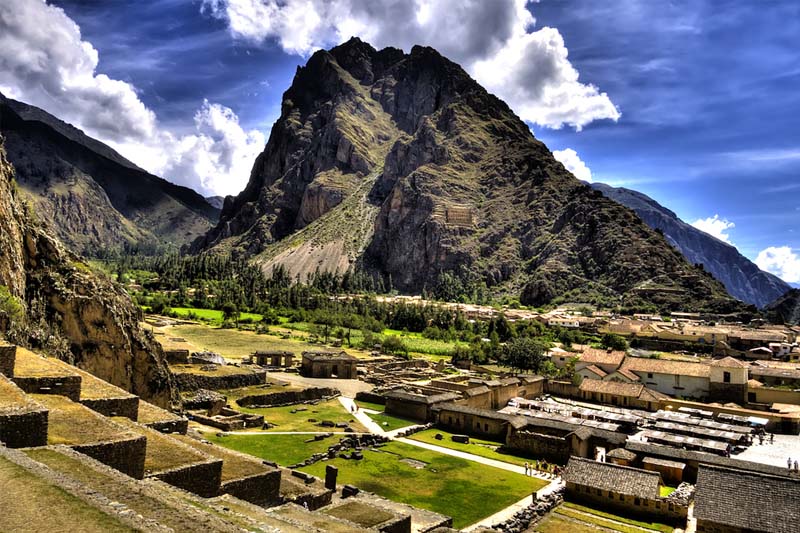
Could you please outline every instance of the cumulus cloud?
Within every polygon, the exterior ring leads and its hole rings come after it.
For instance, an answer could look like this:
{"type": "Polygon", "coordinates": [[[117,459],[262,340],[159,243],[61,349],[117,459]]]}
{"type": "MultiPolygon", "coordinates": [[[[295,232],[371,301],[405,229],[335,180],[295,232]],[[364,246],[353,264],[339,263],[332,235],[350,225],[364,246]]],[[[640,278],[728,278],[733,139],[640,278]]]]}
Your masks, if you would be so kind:
{"type": "Polygon", "coordinates": [[[552,151],[555,159],[562,163],[574,176],[581,180],[588,182],[592,182],[592,174],[590,168],[580,158],[575,150],[570,148],[566,148],[568,149],[552,151]]]}
{"type": "Polygon", "coordinates": [[[232,194],[242,190],[249,177],[250,165],[264,144],[264,135],[256,131],[244,132],[233,111],[218,104],[203,103],[195,118],[196,133],[179,136],[159,124],[156,114],[141,101],[134,86],[97,72],[99,54],[93,46],[82,38],[79,26],[61,9],[39,0],[16,2],[0,0],[0,90],[8,95],[44,109],[113,147],[142,168],[181,184],[197,188],[204,194],[232,194]]]}
{"type": "Polygon", "coordinates": [[[755,262],[758,267],[777,276],[787,282],[795,284],[800,283],[800,256],[796,253],[788,246],[782,246],[778,247],[769,247],[759,252],[755,262]]]}
{"type": "Polygon", "coordinates": [[[569,61],[567,48],[558,30],[547,27],[535,30],[535,19],[527,9],[528,0],[392,0],[384,2],[369,0],[203,0],[202,11],[227,22],[232,34],[237,38],[254,43],[275,42],[287,53],[307,56],[317,49],[331,46],[356,35],[378,47],[397,46],[407,50],[415,44],[430,45],[460,64],[484,86],[508,102],[518,115],[526,121],[550,128],[573,127],[578,130],[590,122],[600,119],[619,120],[620,113],[607,94],[592,85],[580,82],[578,72],[569,61]]]}
{"type": "Polygon", "coordinates": [[[730,239],[730,235],[725,232],[735,227],[735,223],[731,222],[726,219],[718,217],[720,216],[716,214],[714,216],[703,219],[698,219],[691,223],[692,226],[728,244],[733,244],[730,239]]]}

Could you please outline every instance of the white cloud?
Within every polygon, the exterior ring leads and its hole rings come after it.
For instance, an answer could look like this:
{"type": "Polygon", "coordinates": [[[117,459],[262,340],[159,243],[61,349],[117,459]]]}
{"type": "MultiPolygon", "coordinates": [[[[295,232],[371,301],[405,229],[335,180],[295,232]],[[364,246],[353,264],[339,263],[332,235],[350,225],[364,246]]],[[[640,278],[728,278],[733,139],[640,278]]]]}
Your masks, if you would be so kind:
{"type": "Polygon", "coordinates": [[[92,44],[82,40],[80,29],[60,8],[46,4],[43,0],[27,0],[20,2],[0,0],[0,91],[43,109],[82,129],[88,134],[110,145],[142,168],[178,183],[196,188],[203,194],[233,194],[243,189],[249,178],[250,167],[264,144],[264,135],[256,131],[244,132],[233,111],[218,104],[204,103],[195,118],[196,133],[183,136],[174,133],[160,125],[154,112],[141,101],[134,86],[97,72],[99,54],[92,44]]]}
{"type": "Polygon", "coordinates": [[[755,262],[758,267],[779,277],[789,283],[800,283],[800,256],[796,253],[788,246],[781,246],[779,247],[769,247],[759,252],[755,262]]]}
{"type": "Polygon", "coordinates": [[[396,46],[407,50],[416,44],[433,46],[448,58],[458,62],[483,85],[503,99],[525,120],[545,127],[558,128],[568,125],[578,130],[592,121],[602,119],[618,120],[621,114],[609,97],[590,84],[581,83],[576,69],[571,65],[563,38],[557,29],[545,27],[534,31],[535,19],[527,9],[528,0],[396,0],[381,2],[370,0],[203,0],[202,11],[227,21],[232,34],[237,38],[256,43],[274,40],[287,53],[307,56],[317,49],[335,45],[353,36],[357,36],[377,47],[396,46]]]}
{"type": "Polygon", "coordinates": [[[692,226],[728,244],[733,244],[730,239],[730,235],[726,233],[728,230],[735,227],[734,223],[720,217],[716,213],[714,216],[703,219],[698,219],[691,223],[692,226]]]}
{"type": "Polygon", "coordinates": [[[580,158],[575,150],[570,148],[553,151],[553,156],[560,162],[576,177],[581,180],[588,182],[592,182],[592,174],[590,168],[580,158]]]}

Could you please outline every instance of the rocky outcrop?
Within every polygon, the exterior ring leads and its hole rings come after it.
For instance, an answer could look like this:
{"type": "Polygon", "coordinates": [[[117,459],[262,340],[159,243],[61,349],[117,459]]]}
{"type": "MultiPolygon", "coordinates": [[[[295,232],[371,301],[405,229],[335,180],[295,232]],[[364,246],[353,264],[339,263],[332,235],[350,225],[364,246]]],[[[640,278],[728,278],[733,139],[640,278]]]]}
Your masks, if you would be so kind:
{"type": "Polygon", "coordinates": [[[282,113],[243,193],[225,204],[219,225],[192,246],[195,251],[234,251],[271,267],[279,260],[308,262],[316,250],[326,250],[325,263],[362,269],[406,293],[430,292],[446,299],[487,292],[519,297],[524,304],[542,305],[561,297],[577,301],[666,309],[703,308],[726,312],[741,308],[710,275],[691,265],[633,213],[573,178],[505,103],[487,92],[459,67],[430,48],[415,46],[409,54],[390,48],[379,51],[355,38],[338,47],[315,53],[297,73],[290,89],[284,95],[282,113]],[[342,248],[347,261],[334,261],[328,252],[342,248]],[[306,246],[306,253],[292,253],[306,246]]]}
{"type": "Polygon", "coordinates": [[[762,308],[783,294],[792,287],[773,274],[762,271],[752,262],[745,257],[733,246],[721,241],[682,221],[675,213],[659,204],[651,198],[639,192],[624,188],[616,188],[600,183],[591,183],[592,187],[600,191],[607,197],[635,211],[638,216],[652,228],[661,231],[669,243],[678,250],[691,264],[700,264],[725,286],[731,295],[742,301],[762,308]]]}
{"type": "Polygon", "coordinates": [[[7,287],[9,293],[25,305],[27,317],[9,325],[16,340],[41,347],[53,345],[53,336],[62,339],[60,356],[101,378],[162,407],[178,399],[161,347],[139,325],[141,312],[131,301],[123,289],[107,279],[94,274],[88,266],[39,226],[17,190],[12,168],[0,143],[0,285],[7,287]]]}
{"type": "Polygon", "coordinates": [[[796,325],[800,324],[800,289],[795,288],[789,290],[783,295],[767,305],[764,311],[767,317],[775,323],[782,324],[796,325]]]}
{"type": "Polygon", "coordinates": [[[219,211],[194,191],[168,182],[145,172],[110,148],[40,109],[5,97],[0,94],[0,131],[5,137],[7,157],[17,170],[17,184],[26,194],[35,212],[48,214],[41,221],[51,233],[72,250],[85,255],[95,255],[127,244],[152,247],[156,243],[169,243],[180,246],[205,233],[217,220],[219,211]]]}

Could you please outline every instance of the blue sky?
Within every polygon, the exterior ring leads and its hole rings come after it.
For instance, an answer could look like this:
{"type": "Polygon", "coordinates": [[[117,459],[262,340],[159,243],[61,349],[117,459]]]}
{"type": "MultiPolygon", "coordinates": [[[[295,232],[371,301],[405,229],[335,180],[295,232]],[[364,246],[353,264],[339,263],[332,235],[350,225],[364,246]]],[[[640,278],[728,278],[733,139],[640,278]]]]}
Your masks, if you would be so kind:
{"type": "MultiPolygon", "coordinates": [[[[641,190],[689,222],[715,217],[702,227],[735,244],[743,253],[791,282],[800,280],[800,2],[594,0],[526,2],[522,0],[432,0],[426,5],[390,0],[306,0],[299,10],[294,1],[256,0],[177,0],[127,1],[55,0],[50,4],[63,8],[63,15],[35,7],[18,16],[17,25],[77,25],[64,31],[63,42],[28,31],[5,31],[33,49],[40,45],[48,60],[78,74],[49,81],[42,72],[22,72],[12,56],[0,59],[0,89],[65,118],[111,144],[140,165],[206,193],[233,193],[245,185],[253,157],[260,151],[296,69],[315,48],[331,46],[355,33],[377,46],[430,44],[463,65],[474,77],[507,101],[553,151],[574,150],[594,180],[641,190]],[[119,118],[104,124],[91,106],[112,98],[119,100],[119,118]],[[79,87],[79,106],[48,88],[46,84],[79,87]],[[96,62],[81,55],[86,42],[96,51],[96,62]],[[107,84],[101,74],[123,85],[107,84]],[[83,85],[97,83],[94,94],[83,85]]],[[[13,0],[0,0],[0,25],[4,4],[19,7],[13,0]]]]}

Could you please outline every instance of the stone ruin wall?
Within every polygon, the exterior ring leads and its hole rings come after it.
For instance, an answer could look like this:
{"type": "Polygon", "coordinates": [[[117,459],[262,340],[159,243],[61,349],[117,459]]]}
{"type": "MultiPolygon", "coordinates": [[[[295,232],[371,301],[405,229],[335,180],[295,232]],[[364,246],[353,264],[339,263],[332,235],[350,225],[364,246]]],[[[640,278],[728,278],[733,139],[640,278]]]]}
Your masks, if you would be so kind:
{"type": "Polygon", "coordinates": [[[109,398],[87,399],[81,400],[80,403],[96,412],[108,417],[116,417],[114,416],[124,417],[134,421],[138,420],[139,398],[135,396],[128,397],[109,398]]]}
{"type": "Polygon", "coordinates": [[[188,491],[206,498],[214,497],[220,495],[222,464],[223,466],[223,460],[210,460],[152,474],[148,477],[154,477],[171,485],[188,491]]]}
{"type": "Polygon", "coordinates": [[[143,479],[146,448],[146,439],[143,435],[138,437],[123,439],[117,441],[80,445],[72,445],[71,448],[136,479],[143,479]]]}
{"type": "Polygon", "coordinates": [[[181,391],[193,391],[201,389],[217,390],[238,388],[266,384],[266,371],[255,371],[252,373],[247,373],[224,376],[206,376],[190,373],[174,373],[175,379],[181,391]]]}
{"type": "Polygon", "coordinates": [[[222,491],[235,497],[257,505],[266,506],[279,504],[280,498],[280,492],[281,474],[279,470],[274,470],[239,479],[231,480],[221,484],[222,491]]]}
{"type": "Polygon", "coordinates": [[[77,403],[80,399],[81,387],[82,380],[80,376],[76,375],[72,376],[48,377],[15,377],[13,380],[15,384],[27,394],[53,394],[67,397],[70,400],[77,403]]]}
{"type": "Polygon", "coordinates": [[[0,439],[8,448],[17,448],[43,446],[47,445],[48,427],[48,410],[43,409],[24,412],[0,413],[0,439]]]}

